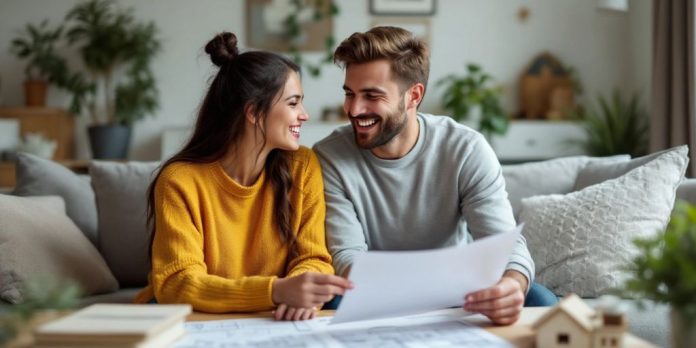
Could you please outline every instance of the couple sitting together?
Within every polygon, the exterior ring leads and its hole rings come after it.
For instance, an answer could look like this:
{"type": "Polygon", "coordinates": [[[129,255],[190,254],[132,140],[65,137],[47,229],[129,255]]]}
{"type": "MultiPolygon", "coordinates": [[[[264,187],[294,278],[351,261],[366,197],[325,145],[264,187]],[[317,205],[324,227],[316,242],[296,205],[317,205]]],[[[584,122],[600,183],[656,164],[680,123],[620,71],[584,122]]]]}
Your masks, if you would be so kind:
{"type": "MultiPolygon", "coordinates": [[[[347,280],[354,257],[369,250],[410,250],[438,248],[460,244],[513,229],[515,223],[499,161],[482,135],[450,119],[416,112],[426,92],[429,69],[429,48],[403,28],[377,27],[363,33],[355,33],[341,43],[334,53],[334,61],[345,69],[344,108],[351,121],[315,145],[313,151],[298,144],[302,124],[310,118],[304,108],[299,66],[279,55],[261,51],[238,52],[236,35],[225,32],[214,37],[204,48],[219,69],[201,105],[193,134],[184,148],[163,164],[148,192],[148,220],[153,229],[150,252],[152,266],[148,286],[137,295],[136,303],[190,303],[194,310],[213,313],[273,310],[277,320],[301,320],[313,318],[318,308],[336,308],[339,297],[354,286],[347,280]]],[[[462,295],[465,310],[481,313],[502,326],[516,322],[524,305],[551,305],[556,299],[547,289],[533,283],[534,265],[521,235],[498,283],[489,288],[462,295]]]]}

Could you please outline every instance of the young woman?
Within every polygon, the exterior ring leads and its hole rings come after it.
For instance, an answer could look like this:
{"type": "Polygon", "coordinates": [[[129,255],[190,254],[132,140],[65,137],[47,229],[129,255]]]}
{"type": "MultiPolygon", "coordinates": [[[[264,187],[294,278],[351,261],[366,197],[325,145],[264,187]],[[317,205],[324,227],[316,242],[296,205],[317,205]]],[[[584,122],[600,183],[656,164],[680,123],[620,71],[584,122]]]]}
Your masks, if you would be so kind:
{"type": "Polygon", "coordinates": [[[302,123],[309,118],[302,105],[303,95],[298,66],[284,57],[268,52],[252,51],[239,54],[236,35],[224,31],[206,44],[205,50],[219,69],[203,101],[192,137],[181,151],[165,162],[149,189],[148,221],[154,225],[151,253],[152,266],[149,285],[136,297],[136,302],[190,303],[195,310],[214,313],[260,311],[276,308],[275,319],[296,320],[313,318],[315,309],[352,286],[348,280],[334,275],[330,256],[326,248],[324,228],[325,208],[322,177],[319,162],[312,151],[298,144],[302,123]]]}

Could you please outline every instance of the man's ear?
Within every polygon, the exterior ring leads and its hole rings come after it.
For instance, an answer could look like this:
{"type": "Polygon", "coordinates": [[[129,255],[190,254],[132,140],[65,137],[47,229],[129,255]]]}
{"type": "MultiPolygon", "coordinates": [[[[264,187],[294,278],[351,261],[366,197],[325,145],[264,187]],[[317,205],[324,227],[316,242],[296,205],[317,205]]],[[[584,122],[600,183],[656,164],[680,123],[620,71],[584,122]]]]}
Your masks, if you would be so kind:
{"type": "Polygon", "coordinates": [[[407,99],[406,104],[407,109],[412,108],[417,108],[421,102],[424,96],[425,90],[425,86],[421,83],[416,83],[407,90],[406,95],[407,99]]]}

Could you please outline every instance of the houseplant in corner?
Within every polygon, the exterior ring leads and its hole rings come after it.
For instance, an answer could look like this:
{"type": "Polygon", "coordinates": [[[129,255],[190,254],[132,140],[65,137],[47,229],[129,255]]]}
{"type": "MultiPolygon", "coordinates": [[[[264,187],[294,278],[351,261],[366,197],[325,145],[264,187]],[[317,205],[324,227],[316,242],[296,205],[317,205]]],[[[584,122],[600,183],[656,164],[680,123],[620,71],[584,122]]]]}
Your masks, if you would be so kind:
{"type": "Polygon", "coordinates": [[[126,158],[128,150],[133,123],[154,112],[158,106],[158,91],[150,65],[153,58],[160,50],[160,43],[157,29],[154,22],[137,22],[132,9],[120,9],[110,0],[90,0],[76,5],[66,16],[67,37],[71,45],[76,45],[87,72],[83,75],[96,86],[86,97],[80,107],[86,107],[91,119],[92,125],[88,128],[93,158],[126,158]]]}
{"type": "Polygon", "coordinates": [[[507,132],[509,121],[499,102],[501,91],[499,87],[490,86],[491,76],[482,70],[481,66],[474,64],[467,64],[467,73],[463,76],[451,74],[437,82],[437,87],[443,87],[444,91],[441,99],[443,107],[449,112],[451,117],[458,121],[474,118],[478,118],[478,129],[489,141],[493,134],[503,135],[507,132]]]}
{"type": "Polygon", "coordinates": [[[49,26],[48,20],[44,20],[39,25],[27,24],[24,29],[11,43],[10,50],[17,58],[27,60],[25,71],[26,78],[25,85],[25,97],[27,106],[45,106],[46,92],[49,83],[70,91],[73,95],[70,110],[73,114],[79,112],[81,102],[85,95],[93,91],[93,86],[80,74],[70,72],[65,59],[57,53],[56,47],[64,37],[64,26],[59,26],[54,28],[49,26]]]}
{"type": "Polygon", "coordinates": [[[696,342],[696,206],[683,202],[678,202],[675,210],[665,231],[652,238],[635,240],[635,245],[639,248],[639,253],[633,260],[628,269],[631,279],[625,283],[624,295],[670,304],[671,308],[672,338],[673,347],[693,347],[696,342]]]}
{"type": "Polygon", "coordinates": [[[24,83],[25,99],[26,106],[45,106],[47,90],[49,83],[56,83],[60,79],[60,75],[66,71],[66,61],[56,53],[55,46],[62,36],[63,27],[59,26],[54,28],[49,27],[48,21],[44,20],[39,25],[27,24],[22,32],[15,38],[11,41],[10,50],[16,57],[28,61],[25,70],[25,74],[26,78],[24,83]]]}
{"type": "Polygon", "coordinates": [[[597,99],[596,105],[583,112],[578,113],[576,118],[584,120],[584,126],[587,136],[587,140],[584,144],[587,153],[594,156],[609,156],[619,154],[629,154],[634,157],[647,154],[648,150],[649,124],[647,115],[640,105],[638,94],[632,96],[626,101],[618,90],[614,90],[610,100],[600,95],[597,99]]]}

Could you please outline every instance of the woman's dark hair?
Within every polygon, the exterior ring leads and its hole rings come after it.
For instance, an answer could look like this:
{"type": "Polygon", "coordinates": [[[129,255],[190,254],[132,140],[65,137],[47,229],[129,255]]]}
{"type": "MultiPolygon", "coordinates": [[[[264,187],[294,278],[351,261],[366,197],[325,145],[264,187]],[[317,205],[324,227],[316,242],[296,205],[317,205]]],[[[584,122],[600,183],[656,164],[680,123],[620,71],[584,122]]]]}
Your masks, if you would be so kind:
{"type": "MultiPolygon", "coordinates": [[[[300,69],[296,64],[277,54],[261,51],[251,51],[240,54],[237,45],[237,38],[234,33],[224,32],[217,35],[206,44],[205,51],[219,70],[212,81],[198,113],[196,125],[191,138],[181,150],[162,164],[148,189],[147,223],[151,232],[149,250],[151,256],[155,230],[155,211],[154,202],[155,186],[164,168],[175,162],[210,163],[221,159],[233,145],[239,141],[244,132],[245,110],[250,107],[258,117],[265,118],[282,90],[291,71],[299,73],[300,69]]],[[[273,186],[275,216],[279,227],[281,240],[288,246],[291,257],[297,253],[295,236],[291,229],[292,208],[289,198],[289,192],[293,184],[289,171],[289,152],[277,149],[273,149],[267,158],[265,164],[266,176],[270,179],[273,186]]]]}

